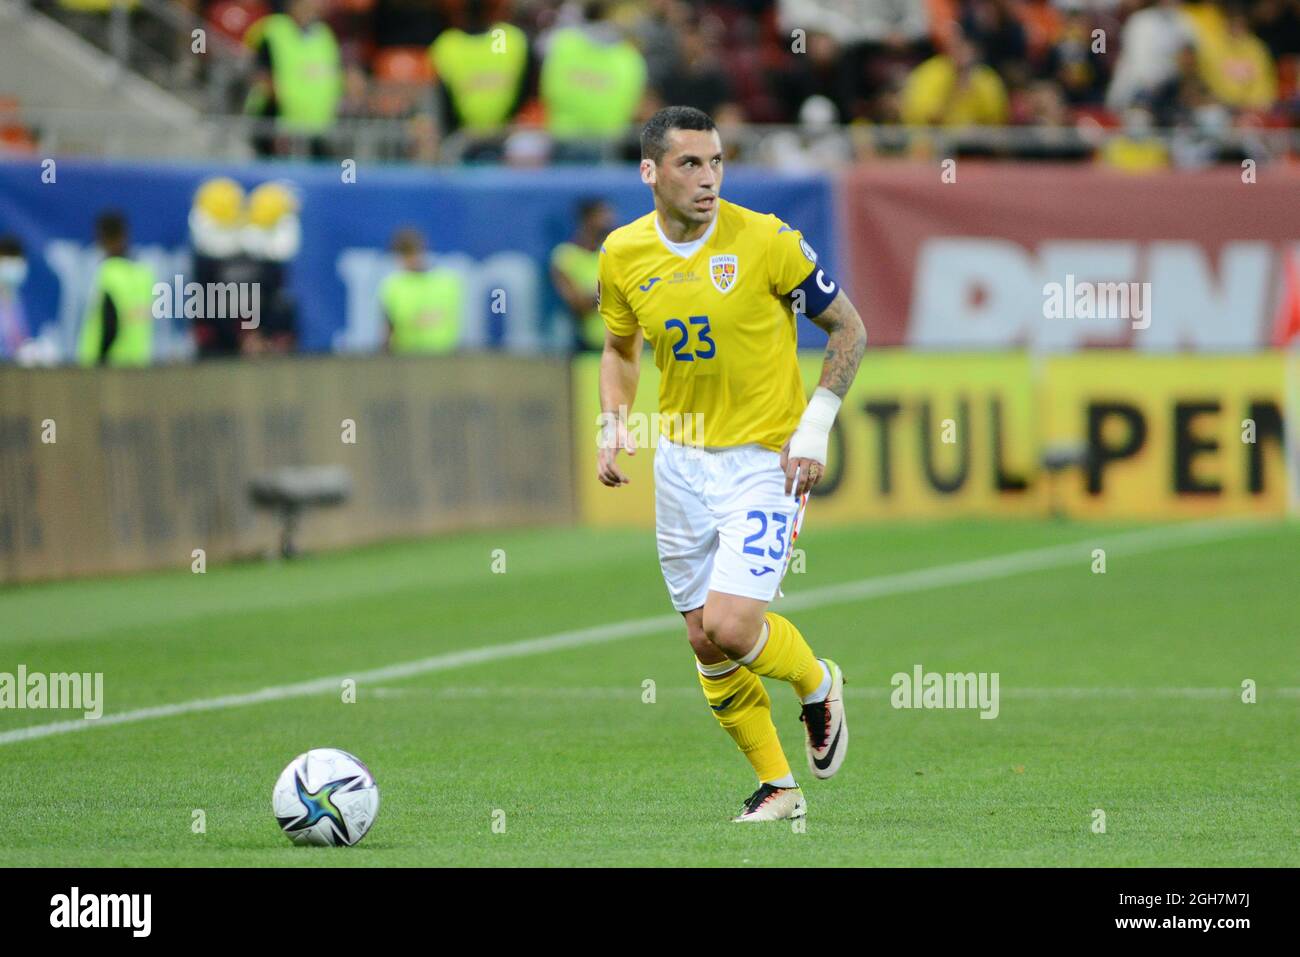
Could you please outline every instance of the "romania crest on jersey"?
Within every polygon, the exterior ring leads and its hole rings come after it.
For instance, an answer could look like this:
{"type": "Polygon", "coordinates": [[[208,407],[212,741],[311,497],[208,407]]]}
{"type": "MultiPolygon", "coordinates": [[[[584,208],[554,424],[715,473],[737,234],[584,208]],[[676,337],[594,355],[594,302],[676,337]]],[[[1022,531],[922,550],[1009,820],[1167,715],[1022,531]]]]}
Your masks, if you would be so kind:
{"type": "Polygon", "coordinates": [[[719,292],[725,293],[735,284],[738,273],[738,256],[729,254],[713,255],[710,260],[710,271],[712,282],[719,292]]]}

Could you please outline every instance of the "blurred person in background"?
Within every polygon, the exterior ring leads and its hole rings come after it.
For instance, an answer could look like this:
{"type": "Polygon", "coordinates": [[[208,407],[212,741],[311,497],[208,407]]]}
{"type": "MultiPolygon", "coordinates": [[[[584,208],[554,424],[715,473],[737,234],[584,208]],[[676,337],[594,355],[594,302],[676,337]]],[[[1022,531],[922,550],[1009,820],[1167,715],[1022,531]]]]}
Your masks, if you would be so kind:
{"type": "Polygon", "coordinates": [[[722,41],[723,27],[720,21],[713,15],[701,16],[692,12],[681,26],[680,41],[680,62],[676,70],[659,85],[658,92],[661,100],[668,104],[691,106],[710,114],[734,100],[732,86],[717,54],[722,41]]]}
{"type": "Polygon", "coordinates": [[[1125,23],[1121,33],[1119,56],[1106,97],[1106,104],[1112,111],[1121,112],[1159,88],[1178,77],[1180,51],[1196,44],[1196,34],[1193,23],[1176,0],[1155,0],[1149,6],[1132,14],[1125,23]]]}
{"type": "Polygon", "coordinates": [[[13,361],[18,358],[21,349],[31,336],[20,292],[27,275],[27,263],[21,243],[14,235],[0,236],[0,362],[13,361]]]}
{"type": "Polygon", "coordinates": [[[798,131],[782,130],[766,136],[762,142],[761,155],[765,163],[773,168],[798,172],[814,170],[837,170],[853,159],[853,147],[851,141],[842,134],[835,105],[826,97],[813,96],[805,100],[799,111],[798,131]]]}
{"type": "Polygon", "coordinates": [[[630,26],[631,33],[646,62],[648,85],[660,91],[679,68],[681,53],[679,38],[683,33],[687,19],[692,16],[691,8],[680,0],[650,0],[646,3],[628,4],[637,14],[630,26]]]}
{"type": "Polygon", "coordinates": [[[425,238],[415,228],[404,228],[394,234],[391,247],[399,262],[399,268],[384,280],[379,289],[379,300],[386,327],[384,349],[392,354],[449,354],[457,349],[463,336],[465,300],[464,284],[461,276],[451,269],[427,268],[425,238]]]}
{"type": "MultiPolygon", "coordinates": [[[[831,97],[844,121],[871,116],[872,101],[883,91],[897,87],[918,63],[933,52],[929,6],[926,0],[778,0],[778,16],[784,38],[789,38],[793,30],[802,30],[811,51],[811,38],[814,33],[834,39],[838,96],[825,89],[809,91],[831,97]]],[[[802,101],[788,112],[793,119],[802,101]]]]}
{"type": "Polygon", "coordinates": [[[1047,53],[1044,74],[1058,84],[1067,103],[1072,106],[1100,104],[1104,98],[1106,89],[1103,57],[1092,52],[1093,42],[1091,23],[1080,13],[1071,13],[1066,17],[1059,34],[1047,53]]]}
{"type": "Polygon", "coordinates": [[[960,22],[965,36],[983,52],[985,62],[996,71],[1009,86],[1022,86],[1027,82],[1030,72],[1028,60],[1029,49],[1027,32],[1010,0],[967,0],[960,22]]]}
{"type": "Polygon", "coordinates": [[[540,97],[546,113],[546,127],[556,141],[554,161],[593,161],[601,156],[600,144],[580,141],[612,141],[625,135],[639,108],[646,89],[647,66],[640,52],[609,19],[608,3],[599,0],[585,3],[580,24],[556,28],[543,39],[544,51],[540,77],[540,97]]]}
{"type": "Polygon", "coordinates": [[[1038,69],[1043,67],[1052,46],[1062,34],[1067,13],[1050,0],[1024,0],[1017,9],[1017,14],[1024,28],[1028,59],[1032,67],[1038,69]]]}
{"type": "Polygon", "coordinates": [[[1251,32],[1245,9],[1240,3],[1228,8],[1226,31],[1220,42],[1200,52],[1199,65],[1202,76],[1210,92],[1218,102],[1234,110],[1268,110],[1277,99],[1277,77],[1273,61],[1267,46],[1251,32]]]}
{"type": "Polygon", "coordinates": [[[566,308],[566,317],[572,324],[572,343],[575,352],[598,352],[604,348],[605,328],[598,310],[597,283],[600,247],[615,225],[614,211],[608,203],[599,199],[587,199],[579,203],[577,209],[578,226],[572,239],[555,246],[550,259],[550,272],[553,284],[566,308]]]}
{"type": "Polygon", "coordinates": [[[429,56],[435,71],[438,88],[445,101],[443,113],[447,120],[447,131],[462,130],[479,141],[468,152],[466,159],[500,159],[502,148],[501,138],[512,117],[517,114],[527,92],[531,61],[528,39],[524,32],[504,18],[494,20],[485,0],[468,0],[465,6],[463,29],[458,26],[443,31],[429,47],[429,56]]]}
{"type": "Polygon", "coordinates": [[[835,105],[837,117],[848,118],[858,92],[841,62],[841,47],[832,35],[818,31],[808,31],[805,40],[805,52],[788,56],[788,68],[772,77],[773,94],[781,104],[782,114],[791,121],[798,116],[805,102],[812,97],[823,97],[835,105]]]}
{"type": "Polygon", "coordinates": [[[301,233],[298,198],[287,184],[272,181],[258,185],[248,197],[246,222],[241,232],[242,243],[259,289],[259,321],[256,328],[245,330],[240,343],[243,354],[288,353],[297,348],[297,310],[290,286],[289,267],[300,249],[301,233]]]}
{"type": "Polygon", "coordinates": [[[444,16],[443,5],[426,0],[375,0],[371,15],[371,36],[376,47],[404,47],[415,46],[428,47],[448,25],[444,16]]]}
{"type": "Polygon", "coordinates": [[[1024,121],[1036,128],[1033,147],[1023,155],[1039,160],[1087,160],[1093,156],[1093,148],[1075,137],[1068,104],[1059,85],[1048,80],[1037,80],[1028,85],[1022,101],[1025,111],[1024,121]]]}
{"type": "Polygon", "coordinates": [[[1251,29],[1266,44],[1275,59],[1286,57],[1300,55],[1300,0],[1256,0],[1250,6],[1251,29]]]}
{"type": "MultiPolygon", "coordinates": [[[[255,72],[245,106],[245,112],[254,117],[276,120],[275,133],[305,138],[309,152],[314,158],[327,155],[326,136],[335,125],[344,90],[344,73],[337,40],[331,28],[324,20],[325,0],[287,0],[287,13],[273,13],[252,24],[245,35],[245,42],[255,53],[255,72]]],[[[277,151],[277,136],[260,131],[252,140],[259,155],[274,155],[277,151]]]]}
{"type": "MultiPolygon", "coordinates": [[[[213,286],[209,284],[246,283],[257,281],[256,267],[245,253],[243,246],[243,231],[245,223],[245,195],[242,186],[227,177],[214,177],[203,182],[196,192],[188,220],[193,262],[193,279],[207,289],[213,286]]],[[[202,315],[195,317],[193,329],[198,358],[203,359],[238,355],[241,350],[242,329],[240,316],[208,316],[205,308],[202,315]]]]}
{"type": "Polygon", "coordinates": [[[1170,164],[1170,154],[1167,145],[1154,133],[1154,120],[1150,110],[1142,106],[1135,105],[1125,111],[1123,128],[1121,132],[1107,139],[1098,154],[1097,160],[1099,165],[1127,173],[1146,173],[1167,169],[1170,164]]]}
{"type": "Polygon", "coordinates": [[[1206,82],[1195,45],[1189,43],[1179,50],[1175,59],[1175,72],[1171,77],[1140,96],[1136,104],[1148,107],[1153,115],[1156,126],[1167,128],[1190,128],[1196,126],[1199,118],[1211,112],[1222,112],[1222,107],[1217,104],[1206,82]]]}
{"type": "Polygon", "coordinates": [[[980,125],[999,126],[1008,123],[1009,113],[1007,90],[1002,80],[994,70],[982,61],[981,52],[965,36],[962,30],[954,24],[947,38],[947,50],[920,64],[907,78],[901,94],[901,110],[903,122],[915,126],[959,126],[980,125]]]}
{"type": "Polygon", "coordinates": [[[95,220],[96,242],[104,257],[96,270],[79,339],[77,358],[80,365],[147,366],[152,359],[154,318],[153,309],[155,279],[152,269],[146,264],[133,261],[128,257],[129,241],[127,220],[119,211],[105,211],[95,220]]]}

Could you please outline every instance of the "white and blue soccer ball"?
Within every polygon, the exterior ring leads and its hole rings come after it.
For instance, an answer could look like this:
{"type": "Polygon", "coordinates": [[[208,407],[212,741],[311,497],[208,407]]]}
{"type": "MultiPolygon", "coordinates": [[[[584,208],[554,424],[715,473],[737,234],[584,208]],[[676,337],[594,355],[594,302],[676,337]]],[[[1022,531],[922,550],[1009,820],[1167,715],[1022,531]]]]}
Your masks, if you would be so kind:
{"type": "Polygon", "coordinates": [[[380,801],[379,790],[368,768],[356,757],[340,749],[323,748],[311,750],[296,757],[281,773],[273,791],[273,808],[276,819],[285,834],[296,844],[331,846],[355,845],[370,829],[378,813],[380,801]]]}

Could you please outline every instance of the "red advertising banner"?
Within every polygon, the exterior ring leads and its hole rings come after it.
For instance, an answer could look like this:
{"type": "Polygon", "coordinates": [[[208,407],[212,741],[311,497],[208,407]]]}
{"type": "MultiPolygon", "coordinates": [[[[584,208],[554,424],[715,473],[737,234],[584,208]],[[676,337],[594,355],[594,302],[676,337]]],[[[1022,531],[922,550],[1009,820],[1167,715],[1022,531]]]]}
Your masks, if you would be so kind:
{"type": "Polygon", "coordinates": [[[1070,351],[1087,347],[1125,347],[1143,351],[1251,352],[1300,333],[1294,318],[1300,304],[1300,172],[1279,165],[1137,175],[1089,167],[984,163],[964,160],[926,165],[884,163],[852,169],[840,179],[843,215],[845,282],[865,320],[872,346],[1070,351]]]}

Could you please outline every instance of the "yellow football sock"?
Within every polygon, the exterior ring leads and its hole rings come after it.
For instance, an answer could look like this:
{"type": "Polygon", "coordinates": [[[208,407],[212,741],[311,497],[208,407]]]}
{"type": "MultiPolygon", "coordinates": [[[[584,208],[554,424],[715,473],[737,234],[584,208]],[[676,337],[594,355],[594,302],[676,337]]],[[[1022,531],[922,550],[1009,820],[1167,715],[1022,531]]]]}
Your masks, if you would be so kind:
{"type": "Polygon", "coordinates": [[[809,645],[796,627],[789,620],[778,614],[769,612],[764,615],[767,625],[767,639],[752,661],[744,662],[748,670],[756,674],[786,681],[792,684],[798,696],[802,698],[815,692],[823,681],[824,673],[809,645]]]}
{"type": "Polygon", "coordinates": [[[704,694],[716,718],[751,764],[760,782],[778,780],[792,773],[772,721],[770,700],[760,678],[745,667],[737,667],[728,674],[717,676],[699,675],[704,694]]]}

